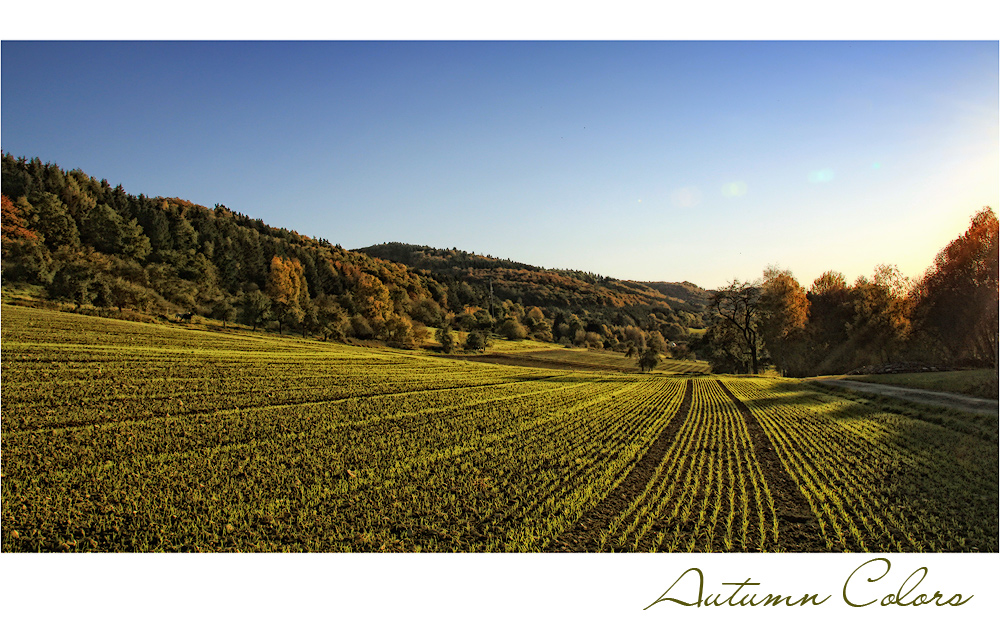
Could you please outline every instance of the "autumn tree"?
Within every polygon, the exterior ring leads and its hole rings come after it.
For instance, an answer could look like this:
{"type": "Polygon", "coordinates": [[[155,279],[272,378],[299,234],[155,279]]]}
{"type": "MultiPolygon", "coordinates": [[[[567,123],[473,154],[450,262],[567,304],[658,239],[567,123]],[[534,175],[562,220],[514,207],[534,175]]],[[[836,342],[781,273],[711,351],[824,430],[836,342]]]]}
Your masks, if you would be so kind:
{"type": "Polygon", "coordinates": [[[800,286],[790,271],[768,268],[765,272],[760,297],[761,336],[773,363],[785,375],[791,370],[803,371],[805,360],[805,328],[807,323],[809,303],[804,288],[800,286]]]}
{"type": "Polygon", "coordinates": [[[991,209],[985,208],[974,215],[968,230],[941,250],[919,284],[916,297],[917,315],[920,327],[938,343],[946,358],[952,361],[997,365],[998,326],[998,219],[991,209]]]}
{"type": "Polygon", "coordinates": [[[862,276],[857,279],[851,292],[854,314],[847,331],[858,363],[880,363],[893,362],[909,334],[911,326],[911,300],[908,296],[911,283],[894,265],[878,265],[872,279],[862,276]]]}
{"type": "Polygon", "coordinates": [[[55,272],[52,282],[48,285],[47,292],[51,298],[73,303],[77,309],[86,304],[90,304],[96,297],[95,285],[96,273],[92,266],[82,261],[76,261],[65,264],[55,272]]]}
{"type": "Polygon", "coordinates": [[[221,297],[214,302],[212,306],[211,313],[212,317],[223,322],[223,328],[226,328],[228,323],[235,321],[237,314],[237,310],[228,297],[221,297]]]}
{"type": "Polygon", "coordinates": [[[388,289],[382,281],[377,277],[367,273],[360,273],[354,291],[354,298],[360,313],[366,320],[376,334],[383,334],[386,323],[393,314],[393,303],[388,289]]]}
{"type": "Polygon", "coordinates": [[[668,350],[668,345],[660,332],[655,331],[650,333],[650,335],[647,341],[649,348],[660,354],[665,354],[668,350]]]}
{"type": "Polygon", "coordinates": [[[452,353],[456,346],[456,339],[454,333],[449,325],[447,323],[437,330],[437,337],[444,353],[452,353]]]}
{"type": "Polygon", "coordinates": [[[717,318],[707,329],[702,336],[692,339],[691,346],[695,352],[710,363],[714,373],[747,373],[751,370],[749,355],[742,343],[742,337],[736,326],[730,322],[717,318]]]}
{"type": "Polygon", "coordinates": [[[2,221],[0,221],[0,236],[3,242],[18,240],[36,240],[38,236],[27,228],[28,223],[18,206],[13,203],[5,194],[0,197],[0,205],[2,205],[2,221]]]}
{"type": "Polygon", "coordinates": [[[853,317],[852,293],[843,274],[836,271],[827,271],[813,281],[807,294],[809,302],[809,319],[806,329],[807,351],[807,363],[811,374],[817,374],[840,372],[846,370],[847,360],[851,355],[847,328],[853,317]]]}
{"type": "Polygon", "coordinates": [[[500,335],[510,340],[522,340],[526,338],[528,334],[527,329],[518,321],[517,317],[512,315],[503,321],[500,325],[498,331],[500,335]]]}
{"type": "Polygon", "coordinates": [[[467,336],[464,347],[465,351],[473,351],[484,352],[487,345],[487,339],[485,334],[479,331],[474,331],[467,336]]]}
{"type": "Polygon", "coordinates": [[[272,301],[266,294],[255,288],[247,292],[241,297],[240,308],[245,322],[250,324],[255,332],[258,325],[270,317],[272,308],[272,301]]]}
{"type": "Polygon", "coordinates": [[[322,294],[315,299],[319,329],[324,341],[332,337],[336,340],[344,340],[349,329],[349,323],[345,311],[333,296],[322,294]]]}
{"type": "Polygon", "coordinates": [[[552,324],[546,319],[542,311],[539,307],[536,306],[529,309],[524,317],[523,324],[533,338],[540,341],[553,341],[552,324]]]}
{"type": "Polygon", "coordinates": [[[646,349],[646,337],[642,330],[632,324],[624,329],[625,339],[630,344],[627,348],[626,357],[630,357],[638,354],[646,349]]]}
{"type": "Polygon", "coordinates": [[[763,345],[761,330],[761,309],[760,305],[761,285],[759,281],[742,282],[735,280],[726,287],[716,292],[711,298],[710,309],[725,323],[733,329],[732,331],[717,331],[719,336],[732,335],[737,341],[736,345],[745,353],[750,373],[757,374],[760,370],[760,356],[763,345]]]}
{"type": "Polygon", "coordinates": [[[413,334],[413,323],[403,315],[392,313],[384,324],[384,338],[387,343],[396,347],[411,347],[416,343],[413,334]]]}
{"type": "Polygon", "coordinates": [[[107,278],[107,301],[121,311],[126,308],[143,311],[147,310],[151,302],[149,289],[118,276],[107,278]]]}
{"type": "Polygon", "coordinates": [[[638,359],[638,364],[641,371],[646,372],[650,371],[656,367],[659,362],[660,357],[657,351],[651,347],[644,350],[640,355],[638,359]]]}
{"type": "Polygon", "coordinates": [[[271,300],[273,314],[279,325],[279,335],[283,324],[293,324],[302,320],[304,315],[303,303],[309,301],[308,292],[301,263],[295,258],[284,259],[276,255],[272,259],[265,292],[271,300]]]}

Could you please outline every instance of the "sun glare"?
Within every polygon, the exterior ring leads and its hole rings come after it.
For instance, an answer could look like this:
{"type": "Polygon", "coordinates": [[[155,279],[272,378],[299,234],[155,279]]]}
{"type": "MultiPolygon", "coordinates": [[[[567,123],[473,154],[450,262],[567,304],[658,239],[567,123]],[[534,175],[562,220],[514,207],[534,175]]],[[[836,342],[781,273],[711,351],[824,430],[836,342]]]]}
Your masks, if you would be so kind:
{"type": "Polygon", "coordinates": [[[834,177],[834,173],[832,169],[826,168],[821,170],[811,171],[808,176],[809,183],[824,183],[832,181],[834,177]]]}
{"type": "Polygon", "coordinates": [[[741,181],[725,183],[722,187],[722,196],[729,198],[744,196],[747,192],[747,184],[741,181]]]}

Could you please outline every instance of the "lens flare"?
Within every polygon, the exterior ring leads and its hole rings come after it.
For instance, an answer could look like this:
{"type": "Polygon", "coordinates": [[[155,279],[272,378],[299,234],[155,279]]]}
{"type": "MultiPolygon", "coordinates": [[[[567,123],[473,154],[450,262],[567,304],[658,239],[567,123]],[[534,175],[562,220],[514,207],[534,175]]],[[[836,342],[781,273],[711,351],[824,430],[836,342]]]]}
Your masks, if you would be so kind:
{"type": "Polygon", "coordinates": [[[808,176],[809,182],[814,183],[823,183],[831,181],[834,177],[834,173],[831,169],[828,168],[810,172],[808,176]]]}
{"type": "Polygon", "coordinates": [[[675,207],[685,209],[694,207],[700,204],[702,196],[700,191],[697,187],[691,186],[687,186],[677,190],[672,193],[671,198],[672,203],[675,207]]]}
{"type": "Polygon", "coordinates": [[[744,196],[747,192],[747,184],[741,181],[737,181],[724,184],[722,187],[722,195],[728,198],[732,198],[744,196]]]}

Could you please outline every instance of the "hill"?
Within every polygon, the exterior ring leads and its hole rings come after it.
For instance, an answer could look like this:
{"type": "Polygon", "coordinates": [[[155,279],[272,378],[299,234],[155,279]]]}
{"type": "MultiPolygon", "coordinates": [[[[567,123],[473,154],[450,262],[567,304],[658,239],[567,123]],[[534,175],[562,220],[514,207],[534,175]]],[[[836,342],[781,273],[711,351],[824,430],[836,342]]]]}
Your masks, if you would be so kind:
{"type": "MultiPolygon", "coordinates": [[[[463,282],[472,287],[478,300],[488,295],[491,286],[495,300],[507,300],[525,305],[574,310],[584,309],[608,315],[610,309],[631,311],[637,317],[655,310],[665,311],[668,316],[682,311],[690,316],[685,320],[697,324],[703,312],[709,293],[691,283],[646,283],[617,279],[582,271],[545,268],[457,249],[444,249],[394,242],[390,242],[354,250],[370,256],[404,264],[453,287],[457,295],[463,282]]],[[[460,303],[467,302],[459,296],[454,301],[460,303]]]]}
{"type": "Polygon", "coordinates": [[[688,283],[647,285],[574,270],[553,270],[467,252],[401,244],[387,244],[351,251],[324,239],[273,226],[217,203],[212,209],[181,198],[137,196],[77,169],[65,171],[59,165],[2,154],[4,284],[27,284],[49,301],[84,311],[133,318],[204,316],[264,329],[289,330],[333,340],[361,339],[413,347],[426,339],[426,326],[499,333],[513,339],[525,338],[625,351],[631,344],[641,350],[649,342],[665,352],[670,341],[685,341],[689,330],[704,326],[698,288],[688,283]]]}

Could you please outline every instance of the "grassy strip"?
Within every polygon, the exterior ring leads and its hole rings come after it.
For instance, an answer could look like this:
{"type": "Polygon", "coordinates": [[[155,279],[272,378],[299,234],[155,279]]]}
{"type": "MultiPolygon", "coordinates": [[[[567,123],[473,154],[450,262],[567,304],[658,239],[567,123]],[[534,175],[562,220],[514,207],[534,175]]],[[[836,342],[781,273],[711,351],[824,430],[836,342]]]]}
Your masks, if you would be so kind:
{"type": "Polygon", "coordinates": [[[879,410],[899,414],[941,426],[961,433],[965,433],[995,443],[1000,439],[1000,430],[998,430],[998,417],[921,404],[868,393],[861,394],[847,389],[809,381],[809,389],[818,392],[855,402],[859,404],[879,410]]]}
{"type": "Polygon", "coordinates": [[[847,376],[844,379],[910,388],[956,393],[987,399],[998,399],[998,377],[995,369],[976,369],[969,370],[938,372],[887,374],[847,376]]]}

